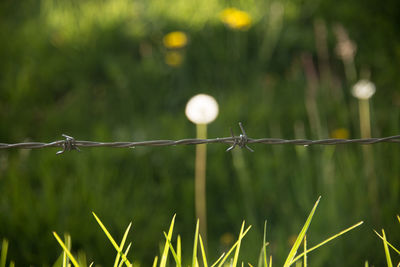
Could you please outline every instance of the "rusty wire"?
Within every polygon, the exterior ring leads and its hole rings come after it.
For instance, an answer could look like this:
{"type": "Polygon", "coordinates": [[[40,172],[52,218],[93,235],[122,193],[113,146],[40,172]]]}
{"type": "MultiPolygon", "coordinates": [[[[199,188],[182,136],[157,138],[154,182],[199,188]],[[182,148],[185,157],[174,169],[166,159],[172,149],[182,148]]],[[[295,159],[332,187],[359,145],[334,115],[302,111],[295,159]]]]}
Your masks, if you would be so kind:
{"type": "Polygon", "coordinates": [[[101,147],[124,148],[132,148],[140,146],[166,146],[189,145],[221,143],[231,145],[226,151],[230,151],[236,147],[245,148],[252,152],[254,151],[247,144],[263,144],[272,145],[287,144],[307,146],[316,145],[335,145],[356,143],[357,144],[367,145],[385,142],[388,143],[400,143],[400,135],[378,138],[352,139],[324,139],[318,140],[296,139],[290,140],[274,138],[268,138],[254,139],[247,136],[242,123],[239,123],[240,128],[242,133],[238,136],[234,135],[231,128],[231,137],[227,137],[210,139],[192,139],[170,140],[154,140],[146,141],[124,142],[105,142],[85,141],[75,140],[73,137],[63,134],[64,140],[60,140],[48,143],[38,142],[27,142],[10,144],[0,143],[0,149],[9,149],[13,148],[24,149],[35,149],[51,147],[61,147],[62,149],[55,154],[61,154],[67,151],[76,150],[80,151],[80,147],[101,147]]]}

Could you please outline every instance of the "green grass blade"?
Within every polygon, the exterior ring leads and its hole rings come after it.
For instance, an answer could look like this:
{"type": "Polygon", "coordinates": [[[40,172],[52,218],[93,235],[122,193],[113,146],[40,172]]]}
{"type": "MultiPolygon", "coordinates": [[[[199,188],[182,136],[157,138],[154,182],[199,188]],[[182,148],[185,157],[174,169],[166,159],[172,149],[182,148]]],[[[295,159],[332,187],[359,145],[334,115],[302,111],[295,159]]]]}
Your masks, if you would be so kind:
{"type": "Polygon", "coordinates": [[[182,254],[181,249],[182,251],[181,244],[181,239],[180,235],[178,235],[177,240],[177,255],[179,262],[182,262],[182,256],[181,252],[182,254]]]}
{"type": "Polygon", "coordinates": [[[87,267],[87,260],[85,252],[81,251],[78,251],[77,259],[78,263],[81,267],[87,267]]]}
{"type": "Polygon", "coordinates": [[[68,256],[71,261],[75,267],[79,267],[79,264],[78,263],[66,246],[61,239],[57,234],[56,232],[53,232],[53,234],[56,239],[65,252],[68,256]]]}
{"type": "MultiPolygon", "coordinates": [[[[338,237],[355,228],[363,224],[363,221],[360,221],[360,222],[340,232],[339,233],[332,236],[316,245],[306,251],[306,253],[309,253],[314,250],[320,247],[338,237]]],[[[304,252],[302,253],[293,259],[293,262],[297,261],[299,259],[303,256],[304,252]]]]}
{"type": "MultiPolygon", "coordinates": [[[[64,234],[64,238],[67,249],[69,252],[71,249],[71,238],[69,234],[64,234]]],[[[63,253],[63,257],[62,266],[64,267],[68,267],[69,263],[69,259],[64,249],[63,253]]]]}
{"type": "Polygon", "coordinates": [[[265,220],[264,226],[263,243],[263,250],[264,266],[267,267],[268,267],[267,259],[266,246],[267,248],[266,236],[267,220],[265,220]]]}
{"type": "Polygon", "coordinates": [[[91,267],[94,265],[94,262],[90,262],[92,263],[88,266],[91,267]]]}
{"type": "Polygon", "coordinates": [[[181,267],[181,263],[179,259],[178,258],[177,254],[174,249],[170,239],[169,239],[167,234],[164,232],[163,232],[167,242],[168,242],[168,247],[169,245],[172,254],[178,267],[181,267]]]}
{"type": "MultiPolygon", "coordinates": [[[[128,255],[130,248],[132,243],[129,243],[126,250],[124,254],[127,255],[128,255]]],[[[124,262],[122,261],[121,260],[118,266],[118,267],[122,267],[122,266],[124,262]]]]}
{"type": "Polygon", "coordinates": [[[294,262],[293,260],[296,255],[298,249],[303,239],[303,238],[307,231],[319,202],[321,198],[322,197],[319,197],[309,215],[305,223],[296,240],[284,264],[284,267],[288,267],[294,262]]]}
{"type": "Polygon", "coordinates": [[[157,267],[158,257],[159,256],[155,256],[152,267],[157,267]]]}
{"type": "Polygon", "coordinates": [[[400,216],[398,215],[397,214],[397,218],[400,224],[400,216]]]}
{"type": "Polygon", "coordinates": [[[263,244],[260,251],[258,259],[258,263],[257,266],[260,267],[268,267],[267,257],[266,252],[266,247],[268,244],[266,241],[266,232],[267,220],[265,220],[264,225],[263,242],[263,244]]]}
{"type": "Polygon", "coordinates": [[[270,256],[269,267],[272,267],[272,256],[270,256]]]}
{"type": "Polygon", "coordinates": [[[386,236],[384,231],[382,228],[382,234],[384,247],[385,253],[386,258],[388,267],[393,267],[393,266],[390,255],[389,249],[387,243],[386,236]]]}
{"type": "Polygon", "coordinates": [[[9,267],[15,267],[15,262],[13,261],[11,261],[9,265],[9,267]]]}
{"type": "Polygon", "coordinates": [[[202,255],[203,263],[204,267],[208,267],[208,265],[205,251],[203,243],[201,236],[200,234],[199,236],[200,246],[202,255]]]}
{"type": "Polygon", "coordinates": [[[303,262],[304,267],[307,267],[307,237],[306,239],[307,235],[305,235],[304,238],[304,243],[303,241],[304,245],[304,252],[303,255],[304,253],[303,262]]]}
{"type": "MultiPolygon", "coordinates": [[[[127,228],[125,232],[122,240],[119,247],[122,249],[120,250],[122,250],[125,244],[127,236],[132,225],[132,223],[131,221],[127,228]]],[[[120,256],[121,258],[120,253],[117,253],[114,264],[114,267],[117,267],[119,264],[120,258],[120,256]]]]}
{"type": "Polygon", "coordinates": [[[241,243],[241,239],[246,235],[249,230],[250,230],[251,226],[249,226],[239,238],[231,248],[221,260],[219,264],[218,263],[218,267],[221,267],[225,262],[229,256],[239,243],[240,241],[241,243]]]}
{"type": "Polygon", "coordinates": [[[252,265],[249,263],[248,262],[249,267],[253,267],[253,265],[252,265]]]}
{"type": "Polygon", "coordinates": [[[211,267],[215,267],[219,262],[225,255],[225,253],[222,253],[221,255],[214,264],[211,265],[211,267]]]}
{"type": "Polygon", "coordinates": [[[239,239],[238,240],[239,242],[237,246],[236,245],[236,250],[235,252],[233,264],[232,266],[235,267],[237,266],[238,259],[241,243],[243,231],[244,229],[245,221],[243,221],[239,235],[239,239]]]}
{"type": "Polygon", "coordinates": [[[51,266],[54,267],[62,267],[63,258],[64,252],[64,250],[62,250],[59,256],[56,260],[51,266]]]}
{"type": "Polygon", "coordinates": [[[122,252],[122,250],[115,241],[114,239],[101,221],[93,211],[92,213],[93,215],[100,226],[112,244],[117,251],[121,256],[123,261],[124,261],[127,266],[132,266],[132,264],[130,262],[122,252]]]}
{"type": "Polygon", "coordinates": [[[1,252],[0,259],[0,267],[5,267],[6,265],[6,261],[8,250],[8,241],[5,239],[3,239],[2,242],[1,252]]]}
{"type": "Polygon", "coordinates": [[[383,238],[383,236],[379,235],[374,229],[374,231],[378,236],[379,237],[385,242],[394,250],[400,255],[400,251],[393,246],[393,245],[383,238]]]}
{"type": "Polygon", "coordinates": [[[268,261],[266,256],[264,259],[264,248],[266,248],[269,244],[269,242],[267,242],[261,247],[259,255],[258,262],[257,266],[260,267],[268,267],[268,261]]]}
{"type": "Polygon", "coordinates": [[[194,239],[193,251],[192,258],[192,267],[198,267],[196,266],[197,262],[197,246],[198,242],[199,228],[199,220],[198,218],[196,225],[196,227],[194,239]]]}
{"type": "Polygon", "coordinates": [[[168,254],[169,250],[169,246],[168,241],[169,240],[173,237],[172,236],[175,220],[176,214],[175,214],[172,219],[168,233],[167,237],[168,237],[164,246],[163,254],[162,254],[161,258],[160,267],[166,267],[168,254]]]}
{"type": "Polygon", "coordinates": [[[369,265],[368,261],[365,261],[365,267],[369,267],[369,265]]]}

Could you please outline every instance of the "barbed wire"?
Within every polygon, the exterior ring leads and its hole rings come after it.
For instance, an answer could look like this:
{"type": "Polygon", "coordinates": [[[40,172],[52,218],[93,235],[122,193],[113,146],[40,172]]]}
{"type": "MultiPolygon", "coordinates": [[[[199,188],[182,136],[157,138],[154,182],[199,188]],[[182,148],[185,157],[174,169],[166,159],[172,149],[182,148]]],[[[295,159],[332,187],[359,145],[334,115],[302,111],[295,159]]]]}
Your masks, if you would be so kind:
{"type": "Polygon", "coordinates": [[[252,152],[255,152],[247,144],[263,144],[272,145],[287,144],[307,146],[316,145],[331,145],[350,144],[354,143],[358,144],[367,145],[385,142],[388,143],[400,143],[400,135],[378,138],[350,139],[323,139],[319,140],[297,139],[290,140],[274,138],[268,138],[254,139],[247,136],[242,123],[238,123],[242,133],[238,136],[235,136],[231,128],[231,137],[227,137],[210,139],[199,139],[195,138],[191,139],[171,140],[154,140],[146,141],[124,142],[106,142],[84,141],[76,140],[73,137],[63,134],[64,140],[60,140],[48,143],[38,142],[27,142],[10,144],[4,143],[0,143],[0,149],[9,149],[13,148],[22,149],[36,149],[52,147],[62,147],[62,149],[55,154],[61,154],[67,151],[76,150],[80,151],[80,147],[101,147],[124,148],[132,148],[140,146],[166,146],[189,145],[208,144],[221,143],[231,145],[226,151],[231,151],[237,146],[241,148],[245,148],[252,152]]]}

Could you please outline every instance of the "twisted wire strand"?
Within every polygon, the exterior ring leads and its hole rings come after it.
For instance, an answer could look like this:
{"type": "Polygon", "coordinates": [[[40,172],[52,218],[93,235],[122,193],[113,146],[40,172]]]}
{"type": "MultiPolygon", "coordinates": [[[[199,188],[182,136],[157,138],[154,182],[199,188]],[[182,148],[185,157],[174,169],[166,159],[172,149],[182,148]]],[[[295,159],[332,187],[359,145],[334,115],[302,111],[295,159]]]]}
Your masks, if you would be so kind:
{"type": "Polygon", "coordinates": [[[57,152],[57,154],[63,154],[65,151],[76,150],[80,151],[79,147],[101,147],[124,148],[131,148],[141,146],[166,146],[189,145],[208,144],[221,143],[231,145],[226,151],[229,151],[233,149],[237,146],[253,151],[247,144],[258,144],[277,145],[286,144],[307,146],[316,145],[330,145],[353,144],[369,145],[379,143],[400,143],[400,135],[378,138],[352,139],[323,139],[319,140],[297,139],[290,140],[274,138],[267,138],[255,139],[247,137],[246,133],[241,122],[239,124],[242,134],[236,137],[231,129],[231,137],[227,137],[210,139],[199,139],[163,140],[135,141],[133,142],[102,142],[75,140],[73,137],[63,134],[64,140],[60,140],[48,143],[40,142],[26,142],[10,144],[4,143],[0,143],[0,149],[9,149],[13,148],[22,149],[35,149],[51,147],[62,147],[62,150],[57,152]]]}

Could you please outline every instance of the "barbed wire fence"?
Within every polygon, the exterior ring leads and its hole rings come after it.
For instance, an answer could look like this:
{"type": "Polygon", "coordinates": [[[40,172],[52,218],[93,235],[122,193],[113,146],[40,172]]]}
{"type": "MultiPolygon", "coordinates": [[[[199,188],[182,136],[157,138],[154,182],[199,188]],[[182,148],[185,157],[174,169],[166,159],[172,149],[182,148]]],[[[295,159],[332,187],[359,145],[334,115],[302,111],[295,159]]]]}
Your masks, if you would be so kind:
{"type": "Polygon", "coordinates": [[[187,145],[210,144],[221,143],[230,145],[226,151],[231,151],[236,147],[245,148],[254,153],[254,150],[247,145],[252,144],[258,144],[275,145],[286,144],[307,146],[316,145],[330,145],[353,144],[369,145],[379,143],[400,143],[400,135],[378,138],[350,139],[322,139],[318,140],[298,139],[291,140],[275,138],[262,138],[256,139],[248,137],[242,123],[238,123],[242,134],[235,136],[231,128],[231,136],[227,137],[208,139],[196,139],[198,138],[175,140],[153,140],[145,141],[123,142],[106,142],[86,141],[76,140],[72,137],[64,134],[62,136],[66,139],[47,143],[41,142],[26,142],[9,144],[5,143],[0,143],[0,149],[38,149],[52,147],[61,147],[62,149],[55,154],[61,154],[67,151],[76,150],[81,152],[80,148],[87,147],[100,147],[123,148],[132,148],[142,146],[168,146],[187,145]]]}

